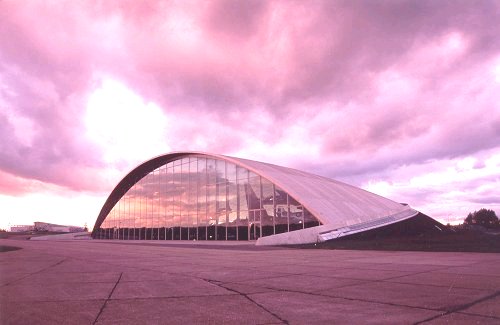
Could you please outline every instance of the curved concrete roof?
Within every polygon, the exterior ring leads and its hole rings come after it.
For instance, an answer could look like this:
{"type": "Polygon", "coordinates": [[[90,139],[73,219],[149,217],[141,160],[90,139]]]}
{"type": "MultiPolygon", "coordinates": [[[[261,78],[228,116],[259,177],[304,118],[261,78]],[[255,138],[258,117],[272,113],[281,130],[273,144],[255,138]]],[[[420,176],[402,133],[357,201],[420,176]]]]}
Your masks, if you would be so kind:
{"type": "MultiPolygon", "coordinates": [[[[133,185],[150,172],[167,163],[188,156],[201,156],[206,158],[219,159],[227,161],[248,169],[257,174],[267,179],[281,188],[304,206],[329,229],[333,229],[352,226],[359,224],[373,224],[374,221],[388,219],[386,217],[400,215],[395,219],[401,219],[401,216],[406,217],[415,212],[409,207],[367,191],[338,181],[294,169],[261,162],[215,154],[200,152],[174,152],[153,158],[139,165],[126,175],[113,190],[102,208],[94,226],[95,233],[113,207],[120,199],[133,185]]],[[[388,222],[380,222],[385,225],[388,222]]]]}

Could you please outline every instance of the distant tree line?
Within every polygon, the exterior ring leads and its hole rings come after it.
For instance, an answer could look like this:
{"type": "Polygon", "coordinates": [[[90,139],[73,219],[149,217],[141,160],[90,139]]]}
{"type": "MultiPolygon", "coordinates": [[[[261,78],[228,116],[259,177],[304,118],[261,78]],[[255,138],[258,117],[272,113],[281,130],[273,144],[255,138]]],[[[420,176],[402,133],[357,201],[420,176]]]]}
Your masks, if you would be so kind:
{"type": "Polygon", "coordinates": [[[468,214],[464,221],[464,224],[471,225],[480,225],[489,228],[494,228],[499,226],[499,219],[494,211],[489,209],[482,208],[482,209],[473,212],[468,214]]]}

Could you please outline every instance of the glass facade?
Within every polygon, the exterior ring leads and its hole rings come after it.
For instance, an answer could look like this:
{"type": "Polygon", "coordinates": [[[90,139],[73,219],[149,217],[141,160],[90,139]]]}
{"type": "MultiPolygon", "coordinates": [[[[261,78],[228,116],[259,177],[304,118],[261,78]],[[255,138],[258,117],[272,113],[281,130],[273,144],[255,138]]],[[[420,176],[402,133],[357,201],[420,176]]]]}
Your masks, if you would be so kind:
{"type": "Polygon", "coordinates": [[[97,239],[151,240],[255,240],[262,236],[267,236],[317,226],[321,224],[311,213],[283,190],[263,177],[237,165],[218,159],[212,159],[200,156],[190,156],[169,162],[151,172],[134,184],[113,207],[97,231],[97,239]]]}

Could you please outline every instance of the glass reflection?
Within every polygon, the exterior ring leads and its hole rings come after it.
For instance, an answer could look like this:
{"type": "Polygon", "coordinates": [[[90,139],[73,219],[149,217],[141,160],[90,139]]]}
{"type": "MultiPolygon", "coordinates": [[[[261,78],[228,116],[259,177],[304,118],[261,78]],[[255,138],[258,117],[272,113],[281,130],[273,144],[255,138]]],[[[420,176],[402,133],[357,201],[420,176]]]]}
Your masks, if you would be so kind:
{"type": "Polygon", "coordinates": [[[191,156],[169,162],[146,175],[135,183],[113,207],[97,232],[97,239],[145,240],[255,240],[262,236],[267,236],[317,226],[322,224],[297,201],[283,190],[268,180],[244,168],[226,161],[194,156],[191,156]]]}

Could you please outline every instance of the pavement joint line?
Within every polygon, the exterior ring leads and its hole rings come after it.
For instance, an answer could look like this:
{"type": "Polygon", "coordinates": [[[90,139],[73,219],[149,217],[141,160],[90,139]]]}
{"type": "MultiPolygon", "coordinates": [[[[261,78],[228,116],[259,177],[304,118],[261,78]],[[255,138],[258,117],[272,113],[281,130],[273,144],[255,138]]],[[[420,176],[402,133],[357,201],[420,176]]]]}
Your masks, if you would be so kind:
{"type": "Polygon", "coordinates": [[[273,312],[268,309],[251,298],[246,294],[238,291],[234,289],[225,287],[222,282],[207,279],[203,279],[206,281],[219,287],[223,288],[227,290],[235,293],[241,296],[242,296],[271,315],[279,320],[282,324],[286,324],[288,325],[290,323],[285,319],[281,318],[280,316],[273,312]]]}
{"type": "MultiPolygon", "coordinates": [[[[317,296],[336,299],[342,299],[350,301],[357,301],[377,304],[393,306],[398,307],[402,307],[414,309],[442,312],[444,311],[441,309],[421,307],[419,306],[413,306],[401,304],[379,301],[365,299],[353,298],[339,296],[320,294],[322,293],[306,292],[300,291],[298,290],[280,289],[268,287],[262,287],[268,289],[280,292],[287,292],[298,293],[308,295],[317,296]]],[[[258,294],[268,294],[266,293],[255,293],[258,294]]],[[[333,289],[338,289],[337,287],[333,289]]]]}
{"type": "MultiPolygon", "coordinates": [[[[441,271],[446,270],[452,268],[452,266],[444,266],[435,269],[422,271],[418,271],[414,273],[410,274],[409,275],[420,274],[425,273],[432,273],[441,271]]],[[[408,276],[408,275],[404,275],[400,276],[398,276],[396,277],[401,277],[408,276]]]]}
{"type": "MultiPolygon", "coordinates": [[[[432,273],[432,271],[423,271],[419,272],[403,275],[382,279],[364,279],[348,277],[330,276],[316,275],[312,274],[307,276],[314,277],[329,278],[344,279],[351,280],[364,281],[363,285],[364,284],[369,283],[380,283],[384,282],[391,283],[405,284],[414,285],[418,285],[410,282],[390,281],[391,280],[409,276],[426,273],[432,273]]],[[[444,286],[445,285],[427,284],[417,284],[420,286],[441,287],[440,288],[446,287],[452,289],[448,285],[444,286]]],[[[451,287],[454,288],[465,289],[472,290],[485,290],[487,289],[453,286],[451,287]]],[[[352,286],[356,286],[360,283],[350,284],[342,287],[352,286]]],[[[335,288],[341,288],[340,286],[335,288]]],[[[302,274],[297,274],[300,275],[302,274]]],[[[250,281],[252,280],[247,280],[250,281]]]]}
{"type": "MultiPolygon", "coordinates": [[[[113,283],[116,281],[102,281],[97,280],[93,281],[59,281],[51,283],[52,282],[47,282],[42,285],[49,284],[60,284],[58,283],[65,284],[98,284],[113,283]]],[[[26,284],[15,285],[19,287],[25,286],[29,286],[32,287],[36,285],[41,285],[43,284],[29,283],[24,283],[26,284]]],[[[139,282],[137,281],[125,281],[128,282],[139,282]]]]}
{"type": "Polygon", "coordinates": [[[116,282],[109,294],[107,298],[104,302],[99,311],[93,323],[93,325],[95,325],[99,318],[105,308],[107,303],[110,299],[113,293],[121,279],[123,274],[123,272],[121,272],[119,277],[116,282]]]}
{"type": "Polygon", "coordinates": [[[364,279],[347,277],[333,276],[319,275],[315,274],[299,273],[289,273],[285,274],[275,276],[265,277],[264,277],[256,279],[250,279],[238,281],[228,281],[223,283],[242,283],[258,280],[274,279],[279,278],[285,277],[294,276],[306,275],[310,277],[322,278],[326,278],[331,279],[331,278],[340,279],[352,280],[368,282],[381,282],[384,280],[376,279],[364,279]]]}
{"type": "Polygon", "coordinates": [[[451,291],[451,289],[456,289],[477,290],[484,291],[488,289],[475,288],[459,286],[454,286],[456,285],[451,286],[451,287],[447,285],[429,284],[425,284],[408,282],[394,281],[380,280],[378,281],[373,281],[376,282],[383,282],[399,284],[405,284],[419,286],[426,286],[440,288],[446,288],[450,289],[447,291],[451,291]]]}
{"type": "MultiPolygon", "coordinates": [[[[372,282],[376,282],[377,281],[365,280],[357,280],[360,281],[356,283],[346,284],[325,289],[326,290],[335,289],[339,289],[348,287],[352,287],[360,285],[365,285],[368,283],[372,282]]],[[[287,291],[287,289],[274,288],[272,287],[260,286],[257,284],[252,284],[260,288],[266,289],[270,289],[276,291],[287,291]]],[[[249,284],[242,282],[223,282],[221,283],[228,284],[236,284],[249,285],[249,284]]],[[[294,291],[289,291],[292,292],[294,291]]],[[[301,291],[296,291],[299,292],[301,291]]],[[[307,292],[302,292],[305,293],[307,292]]]]}
{"type": "MultiPolygon", "coordinates": [[[[218,281],[218,282],[222,283],[235,284],[244,284],[247,282],[249,282],[257,280],[266,280],[280,278],[288,277],[294,275],[288,274],[284,275],[280,275],[267,277],[263,277],[255,279],[250,279],[238,281],[218,281]]],[[[218,280],[214,280],[216,281],[218,280]]]]}
{"type": "Polygon", "coordinates": [[[195,295],[190,295],[168,296],[162,296],[146,297],[142,297],[120,298],[110,298],[109,301],[127,301],[142,300],[146,300],[167,299],[175,299],[196,298],[203,298],[214,297],[235,296],[239,294],[232,292],[231,293],[217,294],[195,295]]]}
{"type": "Polygon", "coordinates": [[[415,324],[415,325],[420,324],[427,322],[429,322],[444,316],[454,313],[458,313],[477,304],[494,298],[498,296],[500,296],[500,291],[498,291],[494,293],[484,297],[480,298],[469,303],[456,306],[453,308],[449,309],[441,314],[429,318],[416,323],[415,324]]]}
{"type": "Polygon", "coordinates": [[[3,287],[8,286],[12,284],[27,278],[31,276],[42,272],[46,270],[61,264],[69,258],[64,258],[64,259],[56,263],[44,268],[32,273],[26,275],[20,278],[14,280],[10,282],[6,283],[1,286],[0,287],[3,287]]]}
{"type": "MultiPolygon", "coordinates": [[[[278,276],[263,278],[261,279],[269,279],[290,276],[305,275],[313,277],[324,278],[334,278],[343,279],[356,280],[372,282],[381,282],[402,277],[410,276],[423,273],[428,273],[432,271],[426,270],[428,271],[423,271],[401,275],[396,276],[383,279],[364,279],[348,277],[344,277],[333,275],[329,275],[309,274],[306,272],[288,273],[278,276]]],[[[358,269],[351,267],[344,267],[338,268],[343,270],[348,269],[358,269]]],[[[238,283],[248,281],[252,281],[256,279],[247,280],[235,282],[227,282],[230,283],[238,283]]],[[[365,269],[370,270],[380,271],[379,269],[365,269]]],[[[383,271],[392,271],[390,270],[380,270],[383,271]]],[[[450,267],[446,267],[445,270],[450,267]]]]}
{"type": "Polygon", "coordinates": [[[485,277],[483,276],[492,277],[500,277],[500,274],[486,274],[468,273],[455,273],[439,272],[435,272],[437,273],[445,275],[459,275],[468,276],[472,276],[485,277]]]}
{"type": "MultiPolygon", "coordinates": [[[[139,270],[137,271],[150,271],[157,272],[165,274],[177,275],[181,273],[176,273],[160,271],[154,269],[139,267],[130,266],[126,266],[132,268],[139,270]]],[[[107,273],[104,271],[97,271],[91,272],[93,271],[74,272],[71,272],[67,271],[69,272],[59,272],[62,273],[107,273]]],[[[100,261],[99,264],[106,264],[112,266],[123,267],[123,265],[111,263],[106,261],[100,261]]],[[[89,259],[80,258],[76,257],[75,258],[71,257],[71,259],[76,260],[87,262],[89,261],[89,259]]],[[[112,271],[107,271],[110,272],[114,272],[112,271]]],[[[93,262],[96,262],[94,261],[90,260],[93,262]]],[[[54,266],[58,265],[56,264],[57,265],[52,265],[54,266]]]]}
{"type": "Polygon", "coordinates": [[[349,287],[353,287],[361,285],[366,285],[366,284],[374,281],[366,280],[359,280],[363,282],[359,282],[355,283],[341,285],[339,286],[333,287],[330,289],[340,289],[349,287]]]}
{"type": "MultiPolygon", "coordinates": [[[[404,275],[400,275],[383,279],[378,280],[376,281],[383,282],[394,282],[389,280],[391,280],[417,275],[427,273],[432,273],[437,270],[433,270],[431,271],[429,270],[425,271],[422,271],[408,274],[404,275]]],[[[439,285],[434,285],[428,284],[431,286],[437,286],[439,285]]],[[[394,281],[396,283],[401,283],[401,282],[394,281]]],[[[445,267],[447,268],[443,268],[443,269],[447,269],[450,267],[445,267]]],[[[406,282],[402,282],[403,283],[405,283],[406,282]]],[[[411,284],[413,283],[408,283],[411,284]]],[[[441,270],[440,268],[439,270],[441,270]]],[[[441,285],[440,287],[442,287],[441,285]]]]}
{"type": "MultiPolygon", "coordinates": [[[[296,290],[282,289],[270,287],[256,285],[257,287],[272,290],[278,292],[288,292],[299,293],[307,295],[323,297],[328,298],[334,298],[347,300],[352,301],[358,301],[391,306],[398,307],[402,307],[414,309],[427,310],[440,312],[444,311],[442,309],[428,308],[416,306],[411,306],[402,304],[398,304],[380,301],[371,300],[365,299],[353,298],[338,296],[333,296],[317,293],[311,292],[307,292],[296,290]]],[[[334,289],[338,289],[340,288],[358,285],[361,283],[354,283],[356,284],[351,284],[339,287],[335,287],[334,289]]],[[[225,287],[223,282],[219,285],[228,290],[239,292],[235,290],[225,287]]],[[[258,292],[253,294],[266,294],[269,292],[258,292]]],[[[248,300],[252,298],[247,297],[248,300]]],[[[242,295],[246,294],[240,293],[242,295]]],[[[263,307],[263,309],[268,310],[263,307]]],[[[210,280],[206,280],[210,282],[210,280]]]]}
{"type": "Polygon", "coordinates": [[[500,317],[492,315],[479,314],[475,313],[465,312],[459,312],[461,311],[455,313],[460,314],[461,314],[473,316],[477,316],[489,318],[500,320],[500,317]]]}
{"type": "MultiPolygon", "coordinates": [[[[441,270],[445,270],[451,268],[450,266],[440,268],[431,270],[419,271],[405,275],[402,275],[396,276],[393,278],[402,277],[418,274],[426,273],[430,273],[435,272],[441,270]]],[[[391,269],[385,270],[387,269],[379,269],[365,268],[364,270],[383,271],[396,271],[398,270],[391,269]]],[[[412,272],[410,271],[400,271],[403,272],[412,272]]]]}
{"type": "MultiPolygon", "coordinates": [[[[291,264],[285,263],[287,264],[279,265],[273,265],[276,266],[281,266],[279,267],[287,266],[294,267],[296,266],[311,267],[310,265],[306,265],[302,264],[298,265],[299,264],[291,264]]],[[[356,269],[360,269],[353,266],[345,266],[341,267],[334,267],[334,270],[356,269]]],[[[307,274],[307,271],[302,271],[304,272],[295,272],[290,274],[296,274],[298,275],[303,274],[307,274]]],[[[250,267],[253,269],[258,269],[256,270],[263,268],[260,266],[256,266],[254,267],[250,267]]]]}
{"type": "Polygon", "coordinates": [[[18,300],[10,301],[8,302],[25,303],[33,304],[46,303],[52,303],[71,302],[87,302],[104,301],[104,299],[86,298],[88,299],[67,299],[61,300],[57,299],[57,300],[52,299],[40,300],[18,300]]]}
{"type": "Polygon", "coordinates": [[[340,279],[345,280],[349,280],[362,281],[366,282],[375,283],[383,282],[386,280],[384,279],[373,279],[359,278],[349,277],[333,276],[329,276],[313,275],[309,275],[307,276],[315,277],[340,279]]]}
{"type": "MultiPolygon", "coordinates": [[[[393,279],[395,278],[388,278],[390,279],[386,279],[375,281],[373,282],[383,282],[392,283],[405,284],[414,285],[435,287],[444,288],[449,288],[449,291],[454,288],[460,289],[475,290],[486,290],[488,289],[477,288],[465,287],[457,285],[453,285],[451,286],[447,285],[431,284],[427,283],[421,284],[423,283],[418,283],[398,281],[388,281],[393,279]]],[[[399,278],[400,277],[396,277],[395,279],[399,278]]],[[[407,275],[410,276],[412,275],[407,275]]]]}
{"type": "MultiPolygon", "coordinates": [[[[379,282],[374,280],[358,279],[336,278],[339,279],[343,279],[360,281],[358,283],[354,283],[341,285],[339,286],[331,287],[331,289],[337,289],[351,286],[362,285],[366,285],[367,283],[374,282],[379,282]]],[[[238,281],[217,281],[223,284],[235,284],[250,285],[250,284],[246,282],[256,281],[254,280],[274,279],[284,277],[289,277],[290,275],[286,276],[284,276],[269,278],[263,278],[246,280],[238,281]]],[[[275,288],[263,286],[259,285],[260,284],[251,283],[251,284],[265,289],[280,290],[285,290],[283,289],[275,288]]],[[[309,275],[312,277],[319,277],[321,276],[309,275]]],[[[332,277],[327,277],[330,278],[332,277]]]]}
{"type": "MultiPolygon", "coordinates": [[[[172,299],[195,298],[219,297],[228,296],[234,296],[238,293],[228,293],[226,294],[221,294],[199,295],[175,296],[171,296],[165,297],[161,296],[149,297],[122,298],[109,298],[109,301],[123,301],[144,300],[167,299],[172,299]]],[[[102,298],[96,299],[92,298],[82,299],[68,299],[64,298],[64,300],[57,299],[35,300],[25,300],[11,301],[14,302],[18,302],[34,304],[41,303],[49,303],[70,302],[88,302],[103,301],[104,302],[108,299],[100,299],[102,298]]]]}

